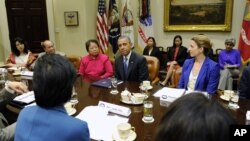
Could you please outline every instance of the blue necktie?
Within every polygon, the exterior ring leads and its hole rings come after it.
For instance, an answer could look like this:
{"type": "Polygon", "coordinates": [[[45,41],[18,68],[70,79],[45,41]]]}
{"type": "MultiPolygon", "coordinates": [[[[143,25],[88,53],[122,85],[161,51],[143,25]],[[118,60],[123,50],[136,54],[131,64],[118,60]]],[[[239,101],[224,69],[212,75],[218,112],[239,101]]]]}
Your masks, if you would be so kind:
{"type": "Polygon", "coordinates": [[[127,61],[128,60],[125,56],[124,58],[124,63],[123,61],[124,69],[125,79],[127,79],[128,66],[127,61]]]}

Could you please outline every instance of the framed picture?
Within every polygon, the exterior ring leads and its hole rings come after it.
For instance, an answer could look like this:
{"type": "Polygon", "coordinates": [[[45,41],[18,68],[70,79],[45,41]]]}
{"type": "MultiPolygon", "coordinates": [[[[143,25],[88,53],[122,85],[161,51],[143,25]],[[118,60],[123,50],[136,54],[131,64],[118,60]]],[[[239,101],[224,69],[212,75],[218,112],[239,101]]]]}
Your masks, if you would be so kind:
{"type": "Polygon", "coordinates": [[[164,31],[231,31],[231,25],[233,6],[233,0],[164,0],[164,31]]]}
{"type": "Polygon", "coordinates": [[[67,26],[78,26],[79,22],[78,24],[78,12],[76,11],[67,11],[69,12],[64,12],[65,24],[67,26]]]}

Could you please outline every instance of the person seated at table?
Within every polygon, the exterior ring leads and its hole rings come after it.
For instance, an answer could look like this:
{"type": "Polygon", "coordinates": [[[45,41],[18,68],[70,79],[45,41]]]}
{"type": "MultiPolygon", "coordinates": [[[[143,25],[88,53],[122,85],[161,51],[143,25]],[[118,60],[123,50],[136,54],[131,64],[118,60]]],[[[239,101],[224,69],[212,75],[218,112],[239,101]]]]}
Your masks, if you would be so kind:
{"type": "Polygon", "coordinates": [[[248,67],[244,68],[242,75],[240,79],[238,91],[239,91],[239,96],[243,98],[250,99],[250,86],[249,88],[250,80],[250,66],[246,66],[248,67]]]}
{"type": "Polygon", "coordinates": [[[64,107],[65,103],[70,100],[72,93],[73,86],[77,76],[76,71],[72,64],[64,57],[60,55],[56,54],[46,54],[39,58],[38,59],[34,69],[33,80],[33,88],[35,96],[35,100],[37,105],[24,108],[20,113],[17,122],[15,133],[15,141],[25,141],[29,140],[42,141],[50,140],[67,141],[89,141],[90,139],[89,131],[88,126],[86,122],[75,118],[68,115],[64,107]]]}
{"type": "Polygon", "coordinates": [[[219,83],[220,69],[218,63],[214,62],[210,58],[206,56],[209,51],[209,48],[213,47],[212,46],[212,44],[210,40],[207,36],[203,35],[197,35],[192,38],[190,42],[190,46],[189,46],[188,50],[192,58],[190,59],[186,59],[186,60],[183,65],[181,76],[178,85],[179,88],[183,88],[192,91],[196,90],[201,91],[205,91],[209,94],[213,94],[217,91],[218,83],[219,83]]]}
{"type": "Polygon", "coordinates": [[[184,62],[188,55],[186,47],[182,46],[182,37],[180,35],[176,35],[173,40],[173,46],[169,48],[168,52],[167,53],[167,61],[168,59],[167,66],[167,74],[165,79],[163,80],[165,81],[160,82],[160,85],[165,86],[167,83],[172,77],[174,70],[180,72],[181,72],[182,66],[184,62]]]}
{"type": "Polygon", "coordinates": [[[219,54],[219,63],[221,71],[220,72],[220,79],[218,89],[223,90],[232,90],[233,80],[234,77],[239,77],[240,71],[239,72],[239,68],[241,65],[241,60],[240,51],[239,53],[238,49],[233,49],[234,46],[236,41],[234,38],[229,38],[225,40],[225,50],[222,50],[219,54]]]}
{"type": "Polygon", "coordinates": [[[98,40],[90,39],[85,43],[86,49],[89,54],[85,56],[81,59],[79,71],[79,73],[82,77],[91,79],[98,80],[111,77],[113,74],[113,68],[108,56],[100,53],[98,40]]]}
{"type": "Polygon", "coordinates": [[[119,51],[121,55],[116,58],[115,61],[115,75],[117,79],[125,81],[137,81],[141,82],[145,80],[148,80],[149,75],[148,71],[147,62],[144,56],[140,55],[136,53],[131,50],[132,46],[132,44],[130,38],[127,36],[120,36],[118,40],[118,45],[119,51]]]}
{"type": "MultiPolygon", "coordinates": [[[[39,53],[37,58],[39,58],[46,54],[58,54],[62,56],[66,56],[65,53],[58,51],[57,52],[53,41],[47,40],[45,40],[45,41],[41,43],[41,45],[44,50],[44,52],[40,53],[39,53]]],[[[34,67],[36,63],[36,61],[32,63],[31,68],[32,69],[34,69],[34,67]]]]}
{"type": "Polygon", "coordinates": [[[6,62],[7,66],[14,66],[25,67],[29,67],[36,59],[36,57],[28,50],[28,46],[27,44],[22,38],[18,37],[14,39],[15,45],[15,47],[12,47],[12,51],[8,58],[6,62]]]}
{"type": "Polygon", "coordinates": [[[154,37],[148,37],[147,42],[147,46],[145,47],[143,51],[143,55],[153,56],[157,58],[158,58],[159,62],[161,62],[162,58],[161,60],[162,56],[161,58],[162,55],[159,49],[156,45],[156,41],[155,41],[154,37]]]}
{"type": "MultiPolygon", "coordinates": [[[[10,101],[14,99],[18,94],[21,94],[27,92],[28,90],[27,86],[24,83],[12,81],[7,81],[5,84],[5,88],[0,91],[0,111],[2,111],[10,101]]],[[[8,125],[8,121],[7,120],[1,112],[0,113],[0,140],[3,141],[13,141],[14,139],[14,132],[16,125],[16,123],[14,123],[10,125],[8,125]]]]}
{"type": "Polygon", "coordinates": [[[194,92],[183,96],[179,98],[172,103],[170,105],[161,120],[155,137],[155,141],[186,141],[184,140],[193,141],[229,141],[230,133],[230,125],[237,124],[230,112],[221,105],[214,99],[209,99],[201,93],[197,92],[194,92]]]}

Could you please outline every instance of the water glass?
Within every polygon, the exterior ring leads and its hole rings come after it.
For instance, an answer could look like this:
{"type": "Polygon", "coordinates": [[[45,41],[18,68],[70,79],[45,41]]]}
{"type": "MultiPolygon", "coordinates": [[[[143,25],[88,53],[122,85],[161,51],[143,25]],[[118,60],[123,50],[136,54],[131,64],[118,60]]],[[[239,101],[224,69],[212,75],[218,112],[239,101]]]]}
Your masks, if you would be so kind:
{"type": "Polygon", "coordinates": [[[146,95],[149,96],[148,89],[148,87],[142,83],[140,83],[140,88],[139,86],[140,90],[141,93],[146,95]]]}
{"type": "Polygon", "coordinates": [[[154,122],[153,113],[153,101],[145,100],[143,104],[144,104],[143,107],[144,108],[143,112],[144,110],[143,115],[143,119],[142,117],[143,122],[147,123],[151,123],[154,122]]]}
{"type": "Polygon", "coordinates": [[[113,94],[118,94],[119,92],[117,89],[118,82],[117,78],[113,77],[110,78],[111,80],[112,89],[110,93],[113,94]]]}
{"type": "Polygon", "coordinates": [[[0,72],[0,83],[3,84],[5,83],[7,79],[7,75],[8,73],[7,69],[1,69],[0,72]]]}
{"type": "Polygon", "coordinates": [[[230,96],[228,106],[230,109],[238,109],[239,107],[238,103],[239,99],[239,95],[237,91],[233,92],[230,96]]]}

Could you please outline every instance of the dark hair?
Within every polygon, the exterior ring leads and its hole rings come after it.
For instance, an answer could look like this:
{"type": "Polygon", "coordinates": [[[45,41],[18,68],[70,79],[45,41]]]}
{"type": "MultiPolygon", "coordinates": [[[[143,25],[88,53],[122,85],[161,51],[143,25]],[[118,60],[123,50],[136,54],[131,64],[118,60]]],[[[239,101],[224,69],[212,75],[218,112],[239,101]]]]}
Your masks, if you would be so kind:
{"type": "Polygon", "coordinates": [[[22,39],[23,38],[17,37],[14,39],[14,46],[12,48],[12,53],[17,56],[21,55],[20,54],[20,51],[18,50],[16,46],[16,42],[20,42],[19,43],[24,45],[24,52],[27,53],[28,53],[28,47],[27,42],[22,39]]]}
{"type": "Polygon", "coordinates": [[[131,42],[131,41],[130,37],[126,35],[123,35],[119,37],[117,41],[117,44],[120,39],[126,39],[130,44],[131,42]]]}
{"type": "Polygon", "coordinates": [[[231,124],[235,124],[235,121],[230,113],[221,105],[217,101],[213,99],[209,99],[202,94],[198,92],[194,92],[183,96],[172,103],[168,108],[159,125],[158,130],[156,137],[156,141],[212,141],[229,141],[229,127],[231,124]]]}
{"type": "Polygon", "coordinates": [[[39,106],[47,108],[61,105],[68,101],[71,97],[73,85],[76,79],[76,72],[74,67],[73,66],[67,59],[60,55],[56,54],[46,54],[39,58],[38,59],[34,68],[33,83],[33,87],[35,95],[36,102],[39,106]]]}
{"type": "Polygon", "coordinates": [[[210,40],[207,36],[199,34],[200,35],[195,36],[190,40],[192,40],[196,43],[199,48],[203,48],[204,52],[202,53],[206,56],[209,56],[207,55],[211,52],[212,44],[210,40]]]}
{"type": "Polygon", "coordinates": [[[99,44],[98,41],[94,39],[89,39],[91,40],[86,41],[85,45],[86,47],[86,49],[89,53],[89,49],[90,43],[95,43],[99,48],[99,44]]]}
{"type": "Polygon", "coordinates": [[[147,41],[150,39],[152,39],[153,43],[153,47],[156,47],[156,42],[154,37],[148,37],[147,41]]]}
{"type": "Polygon", "coordinates": [[[182,44],[182,39],[181,35],[176,35],[173,40],[173,47],[176,47],[175,41],[178,37],[181,41],[180,47],[182,44]]]}

